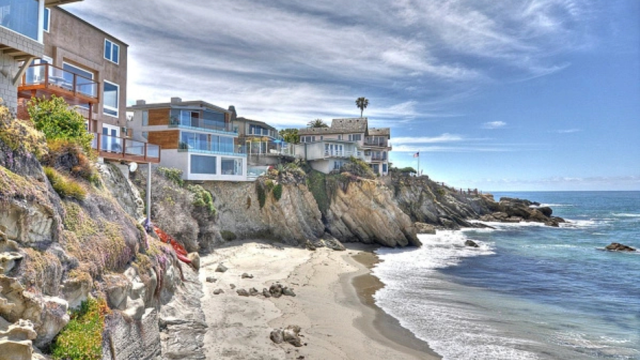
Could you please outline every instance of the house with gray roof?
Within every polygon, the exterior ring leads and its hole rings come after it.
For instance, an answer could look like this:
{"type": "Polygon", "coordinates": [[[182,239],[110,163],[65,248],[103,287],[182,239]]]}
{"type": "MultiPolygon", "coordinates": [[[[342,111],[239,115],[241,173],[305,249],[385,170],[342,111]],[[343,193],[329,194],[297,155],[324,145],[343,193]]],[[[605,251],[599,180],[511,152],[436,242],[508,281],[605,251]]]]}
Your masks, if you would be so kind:
{"type": "Polygon", "coordinates": [[[333,119],[329,127],[319,128],[304,128],[298,130],[301,143],[296,146],[295,153],[297,157],[307,160],[313,168],[324,173],[340,169],[345,162],[352,156],[361,159],[370,165],[375,174],[388,175],[389,165],[389,153],[392,149],[390,142],[390,128],[369,128],[367,118],[343,118],[341,119],[333,119]]]}

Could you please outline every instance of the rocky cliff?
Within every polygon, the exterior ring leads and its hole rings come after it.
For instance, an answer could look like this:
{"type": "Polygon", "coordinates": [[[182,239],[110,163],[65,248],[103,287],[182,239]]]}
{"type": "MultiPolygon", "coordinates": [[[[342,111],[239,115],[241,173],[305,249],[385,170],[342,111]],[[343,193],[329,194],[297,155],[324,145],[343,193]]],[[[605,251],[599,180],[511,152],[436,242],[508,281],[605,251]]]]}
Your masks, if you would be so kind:
{"type": "Polygon", "coordinates": [[[196,272],[178,261],[172,249],[147,235],[134,217],[139,217],[142,203],[135,190],[115,167],[102,166],[99,174],[95,167],[65,150],[55,162],[57,169],[53,174],[71,174],[82,168],[96,173],[90,176],[90,181],[70,175],[55,190],[39,161],[52,156],[42,137],[28,125],[11,119],[5,109],[0,108],[0,249],[0,354],[6,359],[43,359],[51,357],[66,358],[65,352],[75,351],[88,359],[203,359],[201,334],[206,330],[200,305],[201,289],[196,272]],[[80,305],[90,299],[101,299],[109,306],[100,312],[101,319],[89,332],[85,326],[81,332],[66,324],[79,321],[75,314],[70,318],[69,311],[81,314],[80,305]],[[64,189],[69,189],[70,184],[76,184],[74,196],[58,194],[64,189]],[[98,337],[89,338],[95,329],[98,337]],[[111,194],[119,194],[120,200],[111,194]]]}

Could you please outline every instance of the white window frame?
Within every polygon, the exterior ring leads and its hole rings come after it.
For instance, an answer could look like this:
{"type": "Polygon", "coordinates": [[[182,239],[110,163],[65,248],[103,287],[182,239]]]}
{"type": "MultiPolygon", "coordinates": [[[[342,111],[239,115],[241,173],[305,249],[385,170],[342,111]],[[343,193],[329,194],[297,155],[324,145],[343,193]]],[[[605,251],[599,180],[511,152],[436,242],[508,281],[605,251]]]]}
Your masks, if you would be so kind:
{"type": "Polygon", "coordinates": [[[105,38],[105,40],[103,46],[103,53],[104,59],[116,64],[119,64],[120,50],[120,45],[110,40],[105,38]],[[107,57],[105,51],[107,42],[111,43],[111,52],[110,57],[107,57]],[[116,61],[115,61],[111,58],[113,58],[114,47],[115,45],[118,49],[118,55],[116,61]]]}
{"type": "Polygon", "coordinates": [[[116,86],[117,90],[117,103],[118,107],[114,108],[110,106],[107,106],[104,101],[104,84],[103,85],[102,93],[103,107],[103,114],[111,117],[118,118],[119,118],[119,112],[120,98],[119,100],[120,92],[120,87],[118,84],[105,80],[104,79],[104,83],[106,83],[116,86]],[[117,115],[113,115],[105,112],[104,109],[115,111],[117,115]]]}

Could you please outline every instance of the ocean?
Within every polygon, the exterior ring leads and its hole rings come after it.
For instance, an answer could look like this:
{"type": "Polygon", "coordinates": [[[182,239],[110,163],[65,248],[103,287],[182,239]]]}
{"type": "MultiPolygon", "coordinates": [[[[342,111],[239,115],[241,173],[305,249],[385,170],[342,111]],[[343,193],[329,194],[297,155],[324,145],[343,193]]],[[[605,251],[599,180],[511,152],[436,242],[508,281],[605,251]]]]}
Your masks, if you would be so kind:
{"type": "Polygon", "coordinates": [[[372,271],[386,286],[374,295],[377,305],[392,316],[446,359],[454,360],[475,359],[640,359],[640,252],[622,253],[603,251],[603,247],[615,241],[640,249],[640,192],[512,192],[494,194],[496,200],[503,196],[527,199],[552,207],[553,214],[569,221],[558,229],[533,223],[510,224],[488,223],[497,229],[472,229],[457,231],[438,231],[436,235],[420,235],[423,247],[410,249],[379,249],[377,253],[382,261],[372,271]],[[464,247],[466,239],[477,241],[479,248],[464,247]]]}

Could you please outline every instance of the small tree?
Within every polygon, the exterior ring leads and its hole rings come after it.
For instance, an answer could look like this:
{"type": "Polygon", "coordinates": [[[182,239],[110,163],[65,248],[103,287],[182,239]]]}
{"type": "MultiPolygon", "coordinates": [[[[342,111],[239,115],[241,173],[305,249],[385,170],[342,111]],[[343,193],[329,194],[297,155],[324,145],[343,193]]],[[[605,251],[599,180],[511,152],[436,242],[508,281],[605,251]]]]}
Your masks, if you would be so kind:
{"type": "Polygon", "coordinates": [[[34,98],[29,101],[27,110],[31,119],[34,123],[36,129],[43,132],[47,140],[65,140],[76,143],[81,146],[84,152],[88,155],[92,153],[91,143],[93,139],[93,135],[87,132],[85,125],[85,118],[73,109],[70,109],[68,104],[60,97],[53,95],[49,101],[45,98],[34,98]]]}
{"type": "Polygon", "coordinates": [[[283,129],[279,131],[279,133],[283,138],[285,142],[292,144],[298,144],[300,139],[300,137],[298,133],[298,129],[293,128],[289,128],[287,129],[283,129]]]}
{"type": "Polygon", "coordinates": [[[369,104],[369,100],[364,97],[359,97],[355,102],[357,106],[361,111],[361,118],[363,115],[363,111],[369,104]]]}
{"type": "Polygon", "coordinates": [[[309,128],[325,128],[330,127],[321,119],[316,119],[314,120],[309,122],[308,125],[309,128]]]}

